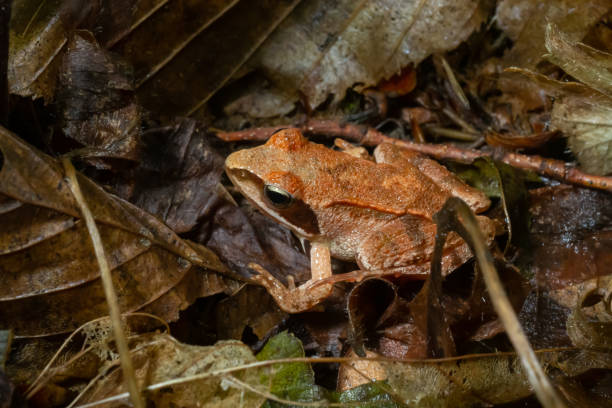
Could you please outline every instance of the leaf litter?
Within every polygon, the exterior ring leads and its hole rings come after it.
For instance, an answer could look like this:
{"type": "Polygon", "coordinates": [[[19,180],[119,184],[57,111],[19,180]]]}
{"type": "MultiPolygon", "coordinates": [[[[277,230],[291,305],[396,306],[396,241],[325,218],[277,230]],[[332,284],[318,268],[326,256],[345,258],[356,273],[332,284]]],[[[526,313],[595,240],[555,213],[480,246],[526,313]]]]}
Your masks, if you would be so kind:
{"type": "MultiPolygon", "coordinates": [[[[547,177],[608,189],[609,159],[609,5],[606,1],[538,3],[530,0],[487,2],[362,1],[358,2],[294,1],[257,5],[244,1],[186,2],[140,1],[130,6],[112,0],[82,8],[72,1],[14,2],[8,77],[15,119],[25,105],[41,136],[19,135],[49,154],[68,153],[82,173],[78,177],[101,234],[122,312],[146,311],[171,322],[171,335],[151,332],[152,322],[127,331],[137,381],[153,404],[272,406],[287,404],[362,406],[476,406],[533,402],[533,367],[542,367],[537,395],[544,406],[556,406],[553,395],[563,395],[568,406],[605,405],[610,366],[609,325],[609,193],[558,184],[547,177]],[[427,153],[446,161],[462,157],[461,172],[494,200],[488,216],[496,220],[498,237],[495,265],[510,301],[507,310],[516,315],[534,350],[511,354],[513,330],[500,319],[478,268],[470,262],[443,279],[434,275],[423,282],[389,277],[337,283],[332,297],[309,312],[290,316],[279,310],[265,290],[247,285],[253,275],[248,263],[257,262],[283,281],[306,282],[310,262],[292,233],[254,211],[227,186],[222,174],[224,155],[238,147],[214,139],[214,127],[235,130],[255,124],[299,126],[316,137],[343,136],[354,142],[379,143],[383,133],[411,135],[427,153]],[[211,327],[210,344],[188,345],[189,329],[211,327]],[[455,146],[426,144],[441,137],[457,138],[455,146]],[[44,97],[45,104],[26,104],[16,97],[44,97]],[[493,158],[476,161],[470,146],[493,158]],[[515,167],[534,170],[545,177],[527,175],[515,167]],[[525,353],[531,353],[530,368],[525,370],[525,353]],[[499,158],[514,165],[512,169],[495,162],[499,158]],[[186,324],[187,315],[203,324],[186,324]],[[401,85],[388,85],[403,78],[409,83],[401,85]],[[360,121],[361,128],[343,121],[360,121]]],[[[7,371],[12,382],[30,382],[58,344],[54,337],[39,337],[66,332],[107,313],[89,237],[57,162],[4,130],[0,137],[0,217],[0,269],[12,279],[4,286],[0,322],[21,337],[10,349],[7,371]]],[[[123,405],[128,397],[109,329],[97,333],[105,357],[86,357],[75,348],[61,371],[53,372],[31,401],[82,404],[108,398],[108,405],[123,405]]],[[[351,263],[334,262],[335,273],[355,270],[351,263]]],[[[246,129],[233,140],[248,140],[246,129]]],[[[26,129],[13,118],[12,127],[26,129]]]]}

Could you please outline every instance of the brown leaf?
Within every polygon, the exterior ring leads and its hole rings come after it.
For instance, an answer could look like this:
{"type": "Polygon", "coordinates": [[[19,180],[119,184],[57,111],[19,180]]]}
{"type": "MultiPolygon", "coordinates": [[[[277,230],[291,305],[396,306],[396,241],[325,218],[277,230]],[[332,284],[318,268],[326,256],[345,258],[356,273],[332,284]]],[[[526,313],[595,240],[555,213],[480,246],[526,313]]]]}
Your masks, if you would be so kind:
{"type": "Polygon", "coordinates": [[[531,271],[535,276],[538,286],[543,289],[556,289],[594,277],[609,274],[609,266],[612,262],[612,234],[609,229],[612,222],[612,197],[604,192],[565,186],[537,189],[532,193],[530,238],[532,242],[533,253],[532,255],[533,263],[531,271]]]}
{"type": "Polygon", "coordinates": [[[555,24],[548,24],[546,28],[545,44],[548,52],[546,59],[558,66],[578,80],[583,83],[607,96],[612,97],[612,55],[587,46],[586,45],[569,39],[567,33],[563,32],[555,24]]]}
{"type": "Polygon", "coordinates": [[[83,2],[76,0],[55,0],[42,2],[35,0],[22,0],[14,4],[10,25],[9,78],[10,92],[21,96],[42,97],[47,101],[53,100],[61,58],[65,50],[65,45],[76,28],[89,29],[95,33],[98,40],[106,46],[113,44],[152,15],[157,8],[163,4],[165,0],[138,0],[127,2],[120,0],[102,0],[98,2],[83,2]]]}
{"type": "MultiPolygon", "coordinates": [[[[4,161],[0,173],[0,193],[2,197],[2,224],[9,227],[2,230],[0,241],[4,243],[0,263],[6,284],[0,289],[0,320],[5,326],[14,328],[17,335],[24,336],[42,335],[68,331],[91,319],[107,313],[107,307],[89,237],[86,232],[76,203],[64,179],[62,170],[53,159],[35,150],[7,131],[2,129],[0,148],[4,161]]],[[[79,176],[81,188],[99,228],[113,273],[114,285],[118,293],[120,307],[123,312],[134,311],[165,295],[195,269],[204,268],[197,273],[207,274],[226,270],[215,255],[204,247],[192,248],[175,235],[169,228],[149,214],[126,202],[107,193],[85,177],[79,176]]]]}
{"type": "Polygon", "coordinates": [[[544,43],[545,31],[547,23],[554,23],[567,33],[573,41],[582,39],[591,27],[610,10],[612,6],[608,0],[590,0],[586,2],[582,0],[559,0],[549,1],[527,0],[504,0],[498,3],[495,19],[502,30],[506,32],[515,42],[513,46],[504,57],[505,66],[518,66],[524,68],[534,68],[542,59],[546,51],[544,43]]]}
{"type": "MultiPolygon", "coordinates": [[[[238,341],[219,342],[213,346],[198,346],[183,344],[165,333],[156,335],[142,336],[131,343],[132,357],[139,383],[145,386],[201,374],[214,373],[257,361],[249,348],[238,341]]],[[[259,407],[265,399],[260,395],[232,386],[231,378],[233,377],[252,385],[263,385],[260,371],[256,369],[250,370],[241,370],[228,374],[217,374],[195,381],[187,381],[166,386],[162,388],[147,392],[147,399],[157,406],[198,406],[211,408],[216,407],[238,406],[259,407]]],[[[125,392],[122,370],[115,368],[95,383],[78,402],[82,403],[92,402],[125,392]]],[[[106,406],[125,406],[125,400],[119,400],[106,406]]]]}
{"type": "Polygon", "coordinates": [[[192,230],[199,222],[208,221],[216,207],[226,202],[220,194],[219,188],[225,160],[210,146],[205,128],[199,123],[190,119],[178,119],[166,127],[149,129],[141,135],[142,145],[139,166],[129,173],[123,173],[125,180],[113,186],[123,193],[124,197],[139,207],[155,215],[161,219],[177,233],[183,233],[192,230]]]}
{"type": "Polygon", "coordinates": [[[431,54],[443,52],[454,48],[482,23],[485,17],[483,3],[474,0],[454,1],[440,0],[423,2],[419,1],[398,1],[366,2],[317,0],[302,3],[281,25],[255,55],[253,64],[262,68],[272,80],[288,93],[294,95],[301,91],[306,97],[309,105],[314,108],[323,102],[332,93],[335,101],[343,97],[347,89],[358,83],[364,87],[376,85],[381,79],[390,77],[411,63],[417,64],[431,54]]]}
{"type": "Polygon", "coordinates": [[[223,300],[217,305],[216,310],[217,333],[220,339],[241,339],[245,328],[249,326],[257,337],[261,340],[265,338],[268,334],[284,320],[288,317],[288,314],[279,309],[273,299],[264,288],[249,285],[245,285],[239,292],[223,300]]]}
{"type": "Polygon", "coordinates": [[[117,45],[119,51],[134,63],[136,70],[137,92],[144,106],[165,117],[180,115],[190,115],[195,112],[236,73],[257,48],[295,6],[300,0],[285,0],[278,2],[262,2],[217,0],[213,2],[194,2],[191,7],[180,7],[174,2],[133,33],[132,37],[117,45]],[[169,42],[162,41],[159,49],[161,36],[150,34],[160,32],[160,26],[162,31],[177,32],[169,36],[169,42]]]}
{"type": "Polygon", "coordinates": [[[208,229],[201,231],[201,235],[198,239],[210,248],[236,273],[246,278],[252,277],[253,272],[247,265],[252,262],[259,264],[284,282],[287,275],[293,276],[296,283],[306,282],[310,275],[310,260],[305,254],[297,249],[298,244],[290,231],[249,207],[237,207],[226,205],[216,212],[213,221],[212,230],[209,234],[208,229]]]}
{"type": "MultiPolygon", "coordinates": [[[[141,109],[136,103],[133,92],[133,80],[129,66],[101,48],[91,33],[86,31],[76,31],[66,46],[59,77],[59,90],[56,96],[56,101],[62,108],[63,131],[66,136],[78,142],[91,150],[81,153],[80,157],[138,159],[139,137],[141,118],[141,109]]],[[[100,166],[107,167],[101,159],[91,159],[100,166]]]]}

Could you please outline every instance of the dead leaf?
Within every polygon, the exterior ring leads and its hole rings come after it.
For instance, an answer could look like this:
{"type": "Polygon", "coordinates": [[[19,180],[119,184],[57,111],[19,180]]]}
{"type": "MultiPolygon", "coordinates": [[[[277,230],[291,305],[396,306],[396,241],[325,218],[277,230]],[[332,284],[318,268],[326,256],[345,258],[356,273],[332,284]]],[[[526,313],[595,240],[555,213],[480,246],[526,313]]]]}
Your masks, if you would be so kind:
{"type": "MultiPolygon", "coordinates": [[[[6,130],[1,130],[0,147],[4,160],[0,175],[0,192],[2,199],[2,232],[0,239],[2,250],[0,260],[6,283],[0,291],[0,320],[8,327],[12,327],[18,336],[31,336],[57,333],[72,330],[84,322],[107,313],[107,307],[89,237],[74,199],[66,183],[60,166],[51,158],[37,151],[6,130]]],[[[98,224],[113,273],[114,286],[118,293],[120,308],[124,312],[137,310],[171,293],[173,288],[193,273],[205,275],[226,269],[214,254],[204,247],[193,248],[177,237],[169,228],[149,214],[122,200],[109,194],[85,177],[79,176],[82,191],[98,224]]],[[[176,316],[177,310],[165,309],[164,317],[176,316]]],[[[204,288],[202,295],[219,290],[217,286],[204,288]]]]}
{"type": "Polygon", "coordinates": [[[306,96],[309,105],[314,108],[327,99],[331,93],[335,102],[343,98],[347,89],[358,83],[362,87],[376,85],[381,79],[393,76],[410,63],[417,64],[431,54],[453,49],[469,36],[483,21],[486,14],[484,5],[477,0],[451,1],[446,0],[426,1],[417,0],[403,1],[340,1],[319,0],[304,2],[287,18],[257,52],[250,64],[264,70],[267,76],[281,88],[295,97],[299,91],[306,96]]]}
{"type": "MultiPolygon", "coordinates": [[[[489,404],[493,405],[511,402],[531,395],[532,391],[520,361],[516,356],[507,354],[496,356],[473,356],[440,362],[420,362],[416,363],[386,362],[381,363],[385,369],[389,386],[398,393],[403,402],[415,407],[428,407],[434,405],[438,407],[465,407],[489,404]]],[[[538,353],[539,362],[547,369],[569,367],[578,353],[549,352],[551,353],[538,353]]],[[[605,361],[596,359],[589,360],[582,357],[582,367],[573,371],[574,376],[596,366],[610,367],[609,358],[605,361]]],[[[605,354],[599,353],[605,360],[605,354]]]]}
{"type": "Polygon", "coordinates": [[[99,42],[105,46],[111,45],[136,28],[167,1],[161,0],[136,0],[132,2],[126,2],[122,0],[102,0],[98,2],[85,2],[70,0],[17,0],[13,4],[10,27],[9,73],[9,87],[11,93],[34,98],[43,97],[47,102],[52,101],[55,91],[60,62],[68,40],[76,28],[92,30],[95,34],[99,42]]]}
{"type": "Polygon", "coordinates": [[[279,308],[274,301],[264,288],[249,285],[245,285],[236,293],[218,303],[216,307],[216,312],[217,332],[220,339],[234,339],[238,340],[242,339],[244,330],[247,326],[251,328],[254,334],[261,340],[265,338],[267,334],[289,316],[279,308]]]}
{"type": "MultiPolygon", "coordinates": [[[[213,346],[196,346],[184,344],[165,334],[142,336],[131,344],[132,358],[139,382],[145,386],[192,376],[211,374],[207,377],[196,381],[176,382],[146,393],[148,401],[153,401],[156,406],[195,406],[208,407],[239,406],[243,404],[250,407],[260,406],[265,398],[258,394],[253,393],[233,385],[231,379],[234,378],[252,385],[260,385],[260,371],[256,369],[238,371],[223,375],[222,371],[257,361],[248,347],[237,341],[229,341],[219,342],[213,346]]],[[[125,392],[122,371],[116,367],[100,380],[79,399],[79,403],[93,402],[125,392]]],[[[121,399],[105,406],[125,406],[125,401],[121,399]]]]}
{"type": "Polygon", "coordinates": [[[517,66],[523,68],[534,68],[542,59],[545,53],[544,39],[547,22],[554,23],[563,29],[572,41],[579,41],[586,35],[591,26],[598,22],[612,7],[608,0],[589,0],[586,5],[584,0],[555,0],[549,1],[527,0],[503,0],[498,3],[496,12],[495,19],[500,28],[506,32],[511,39],[515,41],[513,46],[504,57],[505,66],[517,66]]]}
{"type": "Polygon", "coordinates": [[[96,166],[106,168],[110,167],[102,159],[117,158],[137,161],[140,144],[139,135],[141,124],[141,109],[136,103],[133,91],[133,80],[130,67],[126,64],[100,47],[91,33],[86,31],[76,31],[67,44],[63,58],[59,76],[59,89],[55,99],[62,110],[64,135],[78,142],[89,149],[81,153],[79,157],[87,157],[96,166]]]}
{"type": "Polygon", "coordinates": [[[586,171],[594,174],[607,175],[612,173],[612,99],[593,94],[591,97],[577,97],[569,96],[555,102],[551,116],[552,124],[567,135],[570,148],[577,157],[581,167],[586,171]]]}
{"type": "Polygon", "coordinates": [[[310,259],[298,249],[299,244],[289,230],[249,207],[236,207],[227,205],[218,209],[214,216],[212,228],[205,228],[201,231],[198,240],[210,248],[236,273],[246,278],[250,278],[254,273],[247,265],[252,262],[260,264],[280,280],[285,281],[288,275],[293,276],[296,284],[307,281],[310,275],[310,259]]]}
{"type": "Polygon", "coordinates": [[[609,229],[612,221],[612,198],[608,193],[566,186],[537,189],[532,193],[530,211],[531,216],[530,227],[530,237],[533,252],[531,255],[533,262],[530,272],[535,278],[540,289],[559,289],[594,277],[609,274],[609,266],[612,262],[612,234],[609,229]]]}
{"type": "Polygon", "coordinates": [[[222,156],[211,146],[206,129],[202,124],[190,119],[175,119],[167,126],[149,129],[141,135],[142,144],[138,166],[131,171],[120,173],[124,177],[112,185],[123,197],[144,210],[153,214],[164,221],[175,233],[184,233],[192,230],[201,223],[209,221],[217,207],[226,203],[220,192],[220,185],[224,162],[222,156]]]}
{"type": "Polygon", "coordinates": [[[546,28],[545,43],[548,53],[546,59],[563,69],[566,72],[581,82],[607,96],[612,97],[612,55],[598,50],[576,41],[571,41],[568,37],[567,33],[562,31],[555,24],[548,24],[546,28]]]}
{"type": "Polygon", "coordinates": [[[136,71],[137,94],[145,107],[167,118],[178,115],[189,116],[196,113],[241,67],[300,0],[285,0],[278,2],[254,3],[250,1],[217,0],[213,2],[206,1],[194,2],[183,8],[176,3],[171,4],[134,32],[133,37],[125,39],[125,44],[119,43],[116,49],[134,63],[136,71]],[[162,41],[159,49],[159,37],[150,33],[170,31],[175,33],[168,35],[169,41],[162,41]],[[185,26],[184,20],[192,21],[185,26]],[[184,27],[184,31],[175,28],[184,27]]]}

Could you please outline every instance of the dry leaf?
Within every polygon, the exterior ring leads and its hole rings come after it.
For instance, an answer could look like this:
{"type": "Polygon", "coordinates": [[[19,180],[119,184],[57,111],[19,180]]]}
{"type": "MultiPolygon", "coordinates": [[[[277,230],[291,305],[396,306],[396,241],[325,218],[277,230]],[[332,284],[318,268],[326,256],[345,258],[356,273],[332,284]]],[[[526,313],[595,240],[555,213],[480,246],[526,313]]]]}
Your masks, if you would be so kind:
{"type": "Polygon", "coordinates": [[[91,29],[102,44],[109,46],[137,26],[166,1],[162,0],[137,0],[129,2],[122,0],[102,0],[98,2],[85,2],[78,0],[15,0],[13,4],[10,25],[10,44],[8,77],[10,92],[21,96],[44,97],[47,102],[53,99],[59,66],[67,42],[76,28],[91,29]]]}
{"type": "Polygon", "coordinates": [[[564,132],[568,137],[568,142],[572,152],[576,155],[581,166],[586,172],[603,175],[612,174],[612,99],[594,94],[590,97],[582,97],[568,96],[555,102],[552,110],[551,121],[554,126],[564,132]]]}
{"type": "Polygon", "coordinates": [[[580,40],[586,35],[590,27],[599,21],[612,7],[610,0],[551,0],[547,1],[531,0],[503,0],[498,3],[496,12],[495,19],[500,28],[506,32],[511,39],[515,41],[514,45],[504,57],[505,66],[515,65],[524,68],[533,68],[541,61],[545,53],[544,38],[547,23],[555,23],[567,33],[570,39],[575,41],[580,40]]]}
{"type": "Polygon", "coordinates": [[[576,82],[563,82],[552,79],[532,71],[515,68],[506,69],[506,74],[510,76],[520,74],[530,79],[540,86],[543,92],[555,97],[551,114],[551,124],[554,129],[561,130],[568,138],[569,145],[582,167],[588,172],[605,175],[612,172],[612,99],[586,85],[576,82]]]}
{"type": "MultiPolygon", "coordinates": [[[[0,173],[0,213],[2,228],[0,235],[0,265],[5,283],[0,290],[0,319],[4,327],[12,327],[18,336],[33,336],[57,333],[72,330],[88,320],[107,314],[107,307],[91,242],[76,203],[67,185],[60,166],[51,158],[37,151],[3,128],[0,140],[0,151],[4,160],[0,173]]],[[[216,283],[208,287],[204,275],[226,270],[216,256],[204,247],[193,247],[185,243],[166,226],[151,215],[124,201],[107,193],[87,178],[79,176],[81,188],[96,221],[105,246],[122,312],[138,310],[144,306],[155,307],[155,300],[163,301],[164,296],[176,296],[172,289],[186,279],[191,290],[198,287],[204,291],[199,296],[220,291],[223,285],[216,283]],[[200,287],[188,279],[204,280],[200,287]]],[[[169,320],[179,312],[168,305],[160,308],[169,320]]],[[[182,307],[188,302],[183,298],[182,307]]]]}
{"type": "Polygon", "coordinates": [[[347,89],[358,83],[364,87],[371,86],[400,72],[402,68],[411,63],[417,64],[431,54],[453,49],[469,36],[483,21],[486,16],[482,3],[476,0],[464,0],[460,2],[448,0],[423,1],[419,0],[338,1],[318,0],[303,2],[279,27],[257,52],[251,64],[264,70],[270,79],[291,95],[296,96],[299,91],[305,95],[310,106],[315,107],[322,103],[332,93],[336,101],[343,97],[347,89]]]}
{"type": "Polygon", "coordinates": [[[135,65],[138,94],[144,106],[165,117],[196,114],[206,101],[230,79],[300,0],[286,0],[271,2],[216,0],[192,2],[183,7],[178,3],[171,3],[139,28],[124,43],[119,43],[115,48],[135,65]],[[165,35],[151,34],[161,32],[170,34],[165,35]],[[183,21],[193,21],[186,25],[183,21]]]}
{"type": "Polygon", "coordinates": [[[545,44],[548,52],[546,59],[560,67],[566,72],[587,86],[602,93],[612,98],[612,54],[597,50],[586,45],[569,39],[567,33],[559,30],[559,27],[553,24],[548,24],[546,28],[545,44]]]}
{"type": "MultiPolygon", "coordinates": [[[[385,369],[389,386],[396,392],[403,402],[413,407],[465,407],[508,403],[531,395],[532,391],[519,358],[513,355],[502,355],[481,357],[476,356],[441,362],[423,362],[415,363],[385,362],[381,363],[385,369]]],[[[612,367],[609,357],[601,353],[602,359],[581,357],[582,366],[572,366],[579,353],[548,352],[550,353],[538,353],[538,359],[546,369],[559,368],[564,371],[571,370],[571,375],[577,375],[595,367],[612,367]]]]}
{"type": "MultiPolygon", "coordinates": [[[[165,334],[143,336],[131,345],[133,363],[140,385],[152,385],[165,381],[216,372],[255,362],[256,358],[247,346],[237,341],[229,341],[219,342],[213,346],[196,346],[184,344],[165,334]]],[[[194,406],[210,408],[234,406],[259,407],[266,399],[258,394],[252,393],[233,385],[231,379],[236,378],[251,385],[260,385],[261,380],[260,371],[256,369],[237,371],[226,375],[216,374],[200,380],[174,384],[146,393],[147,399],[156,406],[194,406]]],[[[97,381],[91,389],[87,391],[79,403],[93,402],[125,392],[122,370],[116,367],[111,372],[97,381]]],[[[108,407],[124,407],[125,399],[104,405],[108,407]]]]}

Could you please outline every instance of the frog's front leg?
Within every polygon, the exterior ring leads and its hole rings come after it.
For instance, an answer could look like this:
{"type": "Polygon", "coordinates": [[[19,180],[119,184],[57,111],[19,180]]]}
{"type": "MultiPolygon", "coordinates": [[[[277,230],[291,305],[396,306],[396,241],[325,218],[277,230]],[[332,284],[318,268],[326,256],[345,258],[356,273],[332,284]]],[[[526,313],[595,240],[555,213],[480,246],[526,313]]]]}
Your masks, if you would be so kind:
{"type": "Polygon", "coordinates": [[[281,309],[289,313],[298,313],[309,309],[317,305],[331,294],[334,285],[330,283],[317,284],[320,280],[332,277],[330,248],[328,243],[314,242],[311,245],[311,279],[307,282],[296,288],[290,280],[290,288],[286,286],[258,264],[252,263],[248,266],[259,273],[253,279],[258,283],[265,287],[275,300],[281,309]]]}

